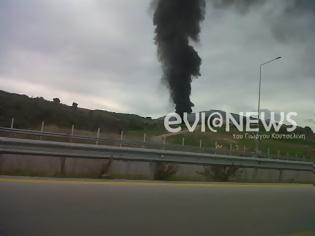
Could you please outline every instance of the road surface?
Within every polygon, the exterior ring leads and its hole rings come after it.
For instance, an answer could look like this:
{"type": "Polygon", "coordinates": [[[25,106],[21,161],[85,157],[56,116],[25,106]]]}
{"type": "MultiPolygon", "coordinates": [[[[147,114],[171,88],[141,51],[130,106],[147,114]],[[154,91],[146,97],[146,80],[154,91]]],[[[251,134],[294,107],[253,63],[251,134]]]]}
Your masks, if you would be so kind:
{"type": "Polygon", "coordinates": [[[161,235],[179,235],[250,236],[271,236],[289,235],[296,232],[315,232],[315,189],[312,185],[248,184],[226,184],[153,182],[76,180],[0,177],[0,236],[7,236],[99,236],[132,235],[140,236],[161,235]]]}

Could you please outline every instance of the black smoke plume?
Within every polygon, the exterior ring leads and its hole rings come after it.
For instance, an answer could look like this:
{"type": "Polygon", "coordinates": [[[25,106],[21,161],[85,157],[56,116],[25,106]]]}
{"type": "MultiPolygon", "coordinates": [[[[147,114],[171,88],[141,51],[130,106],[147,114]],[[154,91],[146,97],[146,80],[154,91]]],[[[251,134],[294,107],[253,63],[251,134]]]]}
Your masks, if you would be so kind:
{"type": "MultiPolygon", "coordinates": [[[[176,112],[181,115],[184,112],[192,112],[193,104],[190,99],[192,78],[200,76],[201,59],[195,49],[190,45],[190,41],[199,42],[200,24],[204,18],[206,1],[211,7],[237,11],[242,14],[246,14],[249,11],[265,4],[268,0],[153,0],[152,5],[155,9],[153,22],[155,26],[155,42],[158,48],[158,58],[162,65],[163,74],[163,78],[170,91],[170,96],[175,105],[176,112]]],[[[283,0],[281,1],[286,7],[284,14],[295,18],[295,14],[308,13],[315,14],[315,0],[283,0]]],[[[280,19],[275,22],[271,22],[272,26],[272,30],[278,38],[285,38],[287,33],[283,31],[288,28],[287,24],[283,28],[280,19]],[[282,27],[277,27],[278,24],[282,27]]]]}
{"type": "Polygon", "coordinates": [[[199,42],[200,24],[204,18],[205,8],[205,0],[156,0],[155,5],[155,10],[153,22],[155,26],[155,42],[158,48],[158,58],[162,65],[163,75],[163,79],[166,83],[170,91],[170,96],[175,105],[176,112],[179,114],[186,112],[190,113],[192,110],[193,104],[190,99],[192,78],[200,76],[201,58],[190,43],[190,41],[199,42]]]}

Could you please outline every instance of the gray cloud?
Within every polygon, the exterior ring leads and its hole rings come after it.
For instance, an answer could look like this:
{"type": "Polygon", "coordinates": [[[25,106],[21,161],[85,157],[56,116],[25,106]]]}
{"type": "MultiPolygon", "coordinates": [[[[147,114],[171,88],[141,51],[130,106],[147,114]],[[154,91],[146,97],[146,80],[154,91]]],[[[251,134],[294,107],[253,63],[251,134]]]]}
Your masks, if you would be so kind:
{"type": "MultiPolygon", "coordinates": [[[[152,19],[149,1],[145,0],[132,1],[122,0],[96,0],[92,1],[74,0],[65,1],[57,0],[1,0],[0,8],[0,88],[9,91],[50,98],[58,96],[66,103],[78,102],[80,106],[157,116],[161,115],[174,109],[169,102],[168,93],[160,83],[161,69],[156,57],[152,19]]],[[[290,0],[266,1],[240,11],[231,6],[225,9],[215,7],[208,3],[206,18],[202,25],[201,41],[197,46],[203,60],[202,69],[202,77],[192,82],[192,100],[195,104],[195,110],[221,109],[235,112],[255,110],[257,105],[258,66],[262,62],[279,55],[283,56],[283,60],[267,65],[263,71],[262,107],[273,111],[295,111],[299,113],[299,123],[315,127],[313,122],[315,115],[315,94],[313,90],[315,86],[314,49],[313,43],[315,39],[313,3],[307,7],[307,11],[302,10],[309,1],[302,1],[298,7],[292,7],[295,1],[290,0]]]]}

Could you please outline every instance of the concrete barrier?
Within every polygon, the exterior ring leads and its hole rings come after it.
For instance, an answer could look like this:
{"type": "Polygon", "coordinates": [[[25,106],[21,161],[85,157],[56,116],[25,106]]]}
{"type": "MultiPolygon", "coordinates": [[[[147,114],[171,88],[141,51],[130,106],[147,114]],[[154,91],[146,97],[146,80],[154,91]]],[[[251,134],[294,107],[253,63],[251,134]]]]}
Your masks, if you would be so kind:
{"type": "Polygon", "coordinates": [[[216,156],[204,154],[171,152],[160,150],[149,150],[134,148],[102,147],[94,145],[65,144],[61,143],[0,138],[0,175],[50,176],[94,178],[147,179],[147,180],[158,179],[199,181],[224,181],[247,182],[270,182],[293,183],[314,183],[314,168],[313,163],[305,162],[297,162],[278,160],[262,160],[253,158],[227,157],[216,156]]]}
{"type": "MultiPolygon", "coordinates": [[[[0,175],[29,176],[60,177],[102,178],[135,179],[153,180],[157,169],[157,162],[152,162],[130,161],[116,160],[112,161],[101,159],[91,159],[73,158],[46,156],[18,155],[13,154],[0,154],[0,175]],[[63,167],[63,159],[65,163],[63,167]],[[108,168],[103,167],[108,165],[108,168]]],[[[209,171],[208,175],[203,174],[206,167],[218,168],[221,166],[196,165],[192,164],[170,164],[176,166],[176,173],[168,177],[169,180],[210,181],[222,181],[245,182],[304,183],[313,183],[314,176],[312,172],[307,171],[249,168],[237,168],[234,174],[229,175],[227,180],[220,179],[220,176],[216,176],[213,170],[209,171]]]]}

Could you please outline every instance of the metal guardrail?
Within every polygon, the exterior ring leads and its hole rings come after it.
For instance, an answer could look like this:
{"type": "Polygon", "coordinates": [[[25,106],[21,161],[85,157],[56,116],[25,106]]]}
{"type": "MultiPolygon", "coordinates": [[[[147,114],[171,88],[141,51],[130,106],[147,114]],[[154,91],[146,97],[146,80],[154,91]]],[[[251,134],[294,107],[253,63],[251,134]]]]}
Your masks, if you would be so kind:
{"type": "Polygon", "coordinates": [[[156,162],[162,162],[184,164],[209,165],[224,165],[242,167],[267,169],[290,170],[314,172],[314,163],[312,162],[292,161],[252,158],[218,154],[211,154],[188,152],[184,152],[156,149],[151,149],[127,147],[120,147],[100,145],[66,143],[64,143],[49,141],[27,140],[0,137],[0,154],[36,155],[46,157],[53,156],[57,157],[70,158],[104,159],[133,161],[156,162]]]}
{"type": "Polygon", "coordinates": [[[233,154],[243,156],[252,156],[252,153],[239,151],[240,152],[217,149],[206,147],[200,147],[185,145],[185,146],[173,144],[163,144],[158,142],[148,141],[142,141],[132,140],[122,139],[124,140],[118,139],[106,138],[76,135],[72,135],[71,133],[62,133],[42,131],[23,129],[0,127],[0,137],[2,132],[3,133],[17,135],[24,135],[37,137],[37,139],[41,139],[45,137],[48,138],[57,138],[64,139],[63,142],[67,141],[68,142],[78,142],[78,143],[86,141],[92,143],[102,145],[102,144],[115,146],[136,147],[143,147],[151,149],[164,149],[169,150],[184,151],[206,153],[233,154]]]}
{"type": "MultiPolygon", "coordinates": [[[[205,147],[201,147],[185,145],[167,144],[162,144],[157,142],[147,141],[142,141],[122,139],[103,138],[95,136],[86,136],[76,135],[69,133],[62,133],[42,131],[36,130],[20,129],[12,128],[0,127],[0,136],[6,136],[1,134],[5,134],[9,136],[14,135],[14,136],[23,135],[27,136],[28,139],[34,139],[34,138],[42,140],[44,138],[49,139],[53,139],[53,141],[84,143],[103,145],[117,146],[122,147],[134,147],[150,149],[171,150],[175,151],[203,153],[224,155],[228,155],[244,157],[248,157],[255,158],[255,153],[241,151],[220,149],[205,147]]],[[[302,158],[291,157],[289,156],[267,155],[262,154],[258,157],[265,159],[273,159],[290,160],[301,161],[302,158]]],[[[302,161],[306,161],[305,159],[302,161]]]]}

